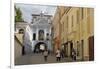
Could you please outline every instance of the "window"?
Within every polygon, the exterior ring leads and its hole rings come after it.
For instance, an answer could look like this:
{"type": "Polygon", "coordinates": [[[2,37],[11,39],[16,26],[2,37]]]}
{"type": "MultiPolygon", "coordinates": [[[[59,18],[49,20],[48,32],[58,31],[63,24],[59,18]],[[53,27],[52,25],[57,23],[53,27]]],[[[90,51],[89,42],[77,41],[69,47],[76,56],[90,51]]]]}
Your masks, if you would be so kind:
{"type": "Polygon", "coordinates": [[[84,17],[84,8],[81,8],[81,16],[83,20],[84,17]]]}
{"type": "Polygon", "coordinates": [[[47,33],[47,40],[49,40],[49,33],[47,33]]]}
{"type": "Polygon", "coordinates": [[[63,23],[63,33],[64,31],[64,21],[63,23]]]}
{"type": "Polygon", "coordinates": [[[44,30],[39,30],[39,40],[44,40],[44,30]]]}
{"type": "Polygon", "coordinates": [[[64,32],[64,23],[63,21],[61,27],[62,25],[61,29],[62,27],[62,32],[64,32]]]}
{"type": "Polygon", "coordinates": [[[76,21],[78,24],[79,20],[79,11],[77,9],[77,16],[76,14],[77,21],[76,21]]]}
{"type": "Polygon", "coordinates": [[[68,27],[68,15],[67,17],[67,29],[68,27]]]}
{"type": "Polygon", "coordinates": [[[87,9],[87,15],[91,15],[91,11],[90,10],[92,9],[88,8],[87,9]]]}
{"type": "Polygon", "coordinates": [[[84,51],[84,40],[81,40],[82,52],[82,58],[84,54],[83,55],[84,51]]]}
{"type": "Polygon", "coordinates": [[[61,26],[61,31],[63,34],[64,30],[64,23],[62,22],[60,26],[61,26]]]}
{"type": "Polygon", "coordinates": [[[68,21],[68,15],[67,18],[67,31],[68,29],[69,24],[68,26],[69,19],[68,21]]]}
{"type": "Polygon", "coordinates": [[[73,26],[73,14],[72,16],[72,28],[73,26]]]}
{"type": "Polygon", "coordinates": [[[36,20],[38,18],[35,16],[33,16],[32,21],[33,24],[36,20]]]}
{"type": "Polygon", "coordinates": [[[36,35],[37,34],[33,33],[33,40],[36,40],[36,35]]]}
{"type": "Polygon", "coordinates": [[[33,19],[36,19],[38,17],[34,16],[33,19]]]}
{"type": "Polygon", "coordinates": [[[24,33],[24,29],[20,29],[19,32],[19,34],[23,34],[24,33]]]}
{"type": "Polygon", "coordinates": [[[64,42],[64,37],[63,39],[63,44],[64,42]]]}

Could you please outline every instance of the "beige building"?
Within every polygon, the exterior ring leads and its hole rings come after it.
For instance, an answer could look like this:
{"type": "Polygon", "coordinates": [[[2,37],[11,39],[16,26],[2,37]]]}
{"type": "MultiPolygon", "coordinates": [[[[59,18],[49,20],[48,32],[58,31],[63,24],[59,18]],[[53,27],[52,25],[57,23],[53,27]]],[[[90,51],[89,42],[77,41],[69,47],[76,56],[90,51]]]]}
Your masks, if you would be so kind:
{"type": "Polygon", "coordinates": [[[15,50],[14,54],[15,52],[14,56],[15,54],[15,59],[20,58],[18,57],[22,56],[22,52],[23,44],[23,34],[21,34],[17,33],[16,35],[15,33],[15,40],[14,41],[15,47],[13,48],[15,48],[14,52],[15,50]]]}
{"type": "Polygon", "coordinates": [[[69,7],[59,6],[57,9],[57,11],[54,17],[53,25],[56,30],[54,28],[54,37],[57,37],[59,33],[60,48],[64,49],[65,53],[66,56],[71,57],[72,55],[73,48],[75,51],[77,56],[77,60],[94,60],[94,10],[93,8],[89,8],[73,7],[69,7]],[[58,15],[59,13],[59,17],[58,15]]]}
{"type": "Polygon", "coordinates": [[[16,23],[16,26],[17,27],[14,34],[14,58],[15,58],[15,64],[17,64],[17,59],[20,58],[23,55],[25,54],[24,48],[25,49],[23,42],[24,42],[24,28],[25,28],[23,24],[22,28],[20,27],[21,26],[20,23],[19,24],[18,23],[16,23]],[[18,25],[17,24],[18,24],[18,25]],[[18,26],[19,25],[19,26],[18,26]]]}

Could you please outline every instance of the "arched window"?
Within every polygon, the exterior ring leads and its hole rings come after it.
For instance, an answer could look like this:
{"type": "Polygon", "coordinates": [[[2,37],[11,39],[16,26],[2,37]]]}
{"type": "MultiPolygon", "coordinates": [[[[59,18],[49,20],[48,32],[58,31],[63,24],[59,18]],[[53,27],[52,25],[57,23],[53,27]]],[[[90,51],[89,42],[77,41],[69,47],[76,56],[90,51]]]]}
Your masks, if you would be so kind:
{"type": "Polygon", "coordinates": [[[19,33],[22,34],[24,33],[24,29],[19,29],[19,33]]]}
{"type": "Polygon", "coordinates": [[[44,30],[39,30],[39,40],[44,40],[44,30]]]}

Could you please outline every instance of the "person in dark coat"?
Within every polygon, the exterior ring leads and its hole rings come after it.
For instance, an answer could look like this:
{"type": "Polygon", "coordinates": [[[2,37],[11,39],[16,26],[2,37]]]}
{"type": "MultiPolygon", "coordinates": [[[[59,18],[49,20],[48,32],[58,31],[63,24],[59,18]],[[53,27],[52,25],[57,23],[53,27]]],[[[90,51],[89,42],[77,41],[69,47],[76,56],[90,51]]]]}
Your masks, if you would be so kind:
{"type": "Polygon", "coordinates": [[[43,56],[44,54],[44,60],[47,61],[48,54],[48,50],[46,50],[48,49],[44,50],[43,56]]]}

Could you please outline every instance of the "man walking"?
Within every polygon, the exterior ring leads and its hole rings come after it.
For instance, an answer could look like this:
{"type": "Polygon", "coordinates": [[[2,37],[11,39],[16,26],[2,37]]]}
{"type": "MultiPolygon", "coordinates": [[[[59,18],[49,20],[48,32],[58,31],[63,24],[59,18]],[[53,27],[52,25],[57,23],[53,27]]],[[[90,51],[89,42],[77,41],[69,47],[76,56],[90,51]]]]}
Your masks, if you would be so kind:
{"type": "Polygon", "coordinates": [[[45,62],[47,61],[48,53],[47,49],[43,51],[45,52],[42,54],[44,54],[44,58],[45,62]]]}
{"type": "Polygon", "coordinates": [[[75,62],[76,60],[76,52],[73,48],[72,53],[72,58],[75,62]]]}

